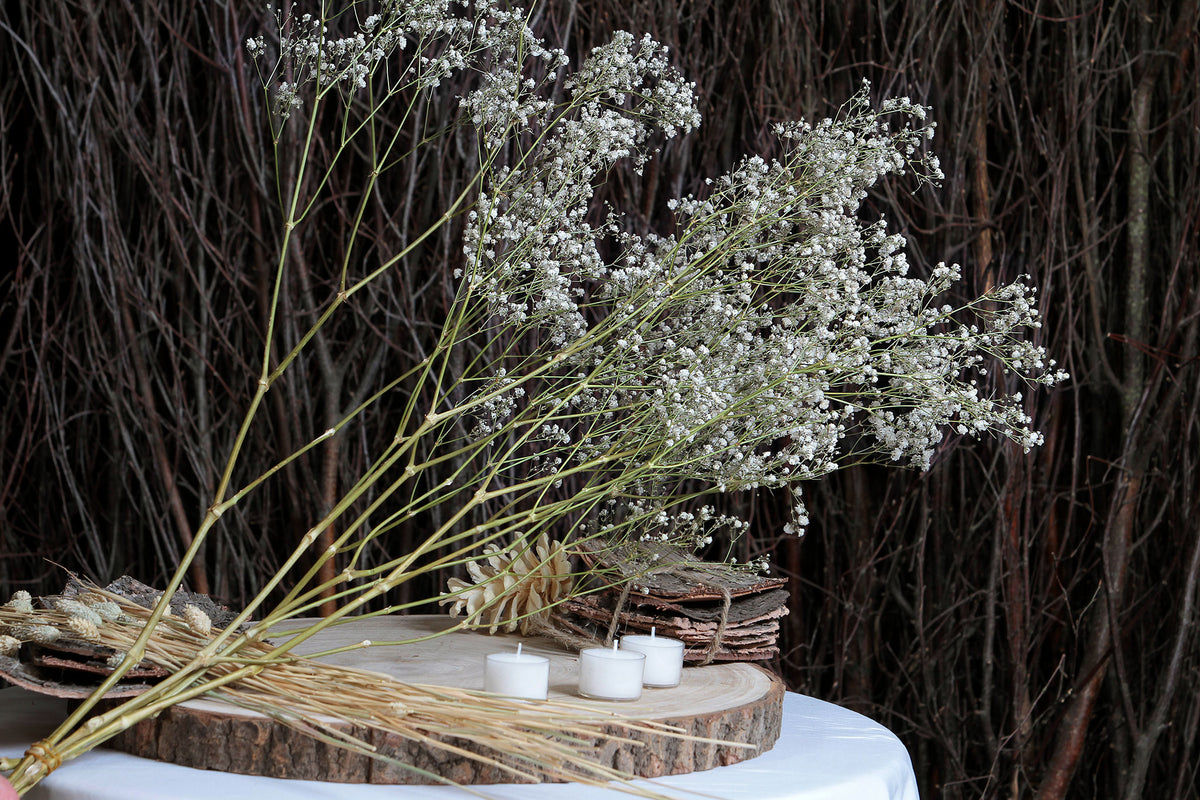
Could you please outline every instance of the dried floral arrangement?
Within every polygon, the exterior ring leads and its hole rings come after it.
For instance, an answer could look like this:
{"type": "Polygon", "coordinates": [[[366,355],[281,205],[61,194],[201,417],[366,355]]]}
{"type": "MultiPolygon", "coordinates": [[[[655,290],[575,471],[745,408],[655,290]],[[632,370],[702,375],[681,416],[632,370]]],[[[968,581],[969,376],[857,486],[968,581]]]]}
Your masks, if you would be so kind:
{"type": "MultiPolygon", "coordinates": [[[[26,609],[19,597],[3,610],[6,652],[37,636],[36,624],[113,649],[113,671],[60,727],[20,759],[0,764],[23,793],[58,765],[165,707],[205,693],[233,699],[326,736],[311,714],[350,715],[347,700],[314,694],[319,710],[296,706],[296,644],[356,614],[401,611],[376,605],[391,589],[422,575],[465,566],[471,581],[454,580],[442,600],[463,614],[459,628],[527,628],[588,587],[580,572],[620,586],[639,577],[571,561],[582,550],[665,544],[689,550],[746,524],[702,505],[706,493],[768,488],[794,493],[794,519],[780,535],[801,534],[807,521],[799,484],[853,463],[884,462],[926,468],[946,433],[1000,435],[1029,448],[1041,440],[1020,407],[1020,395],[983,396],[973,375],[1004,370],[1032,384],[1050,385],[1065,377],[1023,333],[1038,324],[1033,289],[1017,281],[957,307],[939,301],[959,276],[956,266],[937,265],[926,280],[909,275],[902,236],[858,214],[867,189],[887,175],[913,175],[918,185],[940,178],[926,109],[901,97],[872,108],[866,86],[832,119],[778,126],[781,157],[747,157],[700,195],[673,200],[674,230],[660,235],[634,234],[616,208],[597,219],[592,188],[619,159],[644,165],[664,139],[687,133],[701,123],[696,97],[656,42],[620,31],[571,71],[564,51],[544,47],[521,10],[496,0],[462,3],[449,0],[364,1],[314,14],[276,15],[278,32],[246,41],[262,78],[276,153],[280,209],[275,285],[291,280],[304,225],[322,212],[327,170],[343,158],[360,160],[364,205],[380,173],[448,130],[425,130],[414,141],[405,126],[426,102],[459,102],[459,126],[473,129],[478,171],[433,227],[413,234],[405,248],[381,257],[362,242],[361,213],[346,227],[345,262],[328,266],[337,285],[291,350],[276,350],[277,306],[270,309],[254,396],[208,509],[161,600],[149,611],[126,608],[98,624],[82,611],[26,609]],[[463,227],[458,286],[435,346],[417,363],[402,365],[353,413],[260,475],[242,475],[238,455],[271,386],[300,359],[325,326],[364,310],[373,282],[459,222],[463,227]],[[206,536],[230,509],[296,459],[353,426],[361,409],[392,391],[410,398],[393,431],[370,433],[380,443],[374,464],[308,532],[246,608],[220,628],[171,616],[169,604],[206,536]],[[171,671],[169,677],[113,710],[93,714],[100,697],[146,659],[171,671]],[[366,555],[392,531],[435,507],[450,509],[419,546],[379,560],[366,555]],[[311,612],[331,595],[339,610],[277,646],[262,643],[268,629],[311,612]],[[478,74],[476,88],[460,100],[438,94],[443,79],[462,70],[478,74]]],[[[530,725],[529,738],[496,737],[496,759],[535,753],[524,762],[531,776],[612,780],[545,730],[578,730],[562,722],[530,725]]],[[[426,693],[374,677],[344,679],[384,703],[421,704],[426,693]]],[[[470,693],[454,698],[480,720],[506,718],[505,701],[470,693]]],[[[414,736],[410,717],[378,713],[365,723],[401,736],[414,736]]],[[[364,742],[339,738],[339,745],[370,754],[364,742]]]]}

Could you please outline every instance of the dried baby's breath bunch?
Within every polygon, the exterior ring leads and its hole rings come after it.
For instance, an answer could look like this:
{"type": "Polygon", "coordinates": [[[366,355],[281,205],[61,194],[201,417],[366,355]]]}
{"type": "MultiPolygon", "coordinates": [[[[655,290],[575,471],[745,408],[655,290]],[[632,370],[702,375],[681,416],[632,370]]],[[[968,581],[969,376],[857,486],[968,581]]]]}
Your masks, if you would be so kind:
{"type": "MultiPolygon", "coordinates": [[[[677,232],[668,236],[630,234],[615,215],[600,229],[583,225],[594,179],[613,153],[636,149],[639,135],[609,124],[573,161],[561,158],[551,133],[545,162],[533,157],[502,175],[503,202],[484,194],[466,232],[465,289],[515,329],[536,329],[544,346],[530,363],[555,362],[552,397],[535,398],[513,369],[501,367],[482,386],[478,435],[522,426],[521,408],[541,412],[531,437],[543,450],[539,465],[551,472],[595,464],[620,451],[640,518],[656,519],[679,500],[670,492],[681,480],[706,481],[717,491],[789,486],[795,490],[795,515],[788,530],[801,533],[807,520],[798,485],[846,465],[879,460],[929,469],[936,447],[949,435],[1004,435],[1028,449],[1042,441],[1021,405],[1021,394],[985,396],[977,378],[997,368],[1048,386],[1066,377],[1023,332],[1039,327],[1033,289],[1017,281],[957,307],[940,300],[960,277],[958,267],[938,265],[927,280],[910,275],[902,235],[888,232],[885,220],[864,224],[857,211],[867,189],[889,174],[913,173],[924,182],[942,177],[935,157],[924,147],[934,130],[926,109],[903,98],[872,108],[866,84],[835,119],[777,126],[784,156],[770,161],[752,155],[711,183],[709,193],[672,200],[677,232]],[[607,239],[620,254],[605,264],[597,246],[607,239]]],[[[667,108],[663,118],[669,130],[683,123],[667,108]]],[[[641,102],[653,107],[656,96],[643,93],[641,102]]]]}

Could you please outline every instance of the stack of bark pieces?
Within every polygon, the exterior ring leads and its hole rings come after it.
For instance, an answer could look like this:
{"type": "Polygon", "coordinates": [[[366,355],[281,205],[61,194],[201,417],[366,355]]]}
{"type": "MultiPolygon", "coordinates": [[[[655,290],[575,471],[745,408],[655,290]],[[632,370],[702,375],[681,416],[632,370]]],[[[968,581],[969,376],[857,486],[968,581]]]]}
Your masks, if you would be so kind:
{"type": "Polygon", "coordinates": [[[586,556],[594,576],[601,581],[607,575],[609,584],[559,605],[552,619],[556,625],[574,634],[606,642],[610,635],[649,634],[653,628],[657,634],[682,640],[685,645],[685,662],[693,664],[732,661],[763,661],[778,657],[779,619],[788,613],[786,579],[757,576],[728,564],[707,562],[671,546],[640,543],[612,549],[596,547],[586,556]]]}

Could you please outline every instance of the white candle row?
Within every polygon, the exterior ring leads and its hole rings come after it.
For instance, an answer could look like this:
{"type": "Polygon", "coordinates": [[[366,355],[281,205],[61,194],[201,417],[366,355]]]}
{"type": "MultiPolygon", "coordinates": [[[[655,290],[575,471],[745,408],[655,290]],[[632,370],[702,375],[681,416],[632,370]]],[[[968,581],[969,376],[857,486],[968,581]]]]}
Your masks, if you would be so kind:
{"type": "MultiPolygon", "coordinates": [[[[624,637],[611,648],[591,648],[580,651],[579,695],[590,698],[609,700],[635,700],[639,698],[643,686],[658,688],[678,686],[681,676],[684,650],[682,641],[656,636],[653,628],[650,635],[632,635],[624,637]]],[[[526,699],[546,699],[548,694],[549,660],[544,657],[521,653],[522,646],[518,644],[517,652],[489,654],[485,660],[484,691],[526,699]]]]}

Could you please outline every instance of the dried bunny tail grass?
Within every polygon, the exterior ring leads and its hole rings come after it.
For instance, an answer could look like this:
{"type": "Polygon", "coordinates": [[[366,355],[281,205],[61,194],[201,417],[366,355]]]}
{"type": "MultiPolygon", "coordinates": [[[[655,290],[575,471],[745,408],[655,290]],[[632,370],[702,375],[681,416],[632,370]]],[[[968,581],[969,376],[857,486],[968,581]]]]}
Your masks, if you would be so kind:
{"type": "Polygon", "coordinates": [[[15,656],[19,651],[21,644],[20,640],[12,636],[4,634],[0,636],[0,656],[9,657],[15,656]]]}
{"type": "Polygon", "coordinates": [[[120,607],[115,603],[93,592],[89,592],[80,595],[79,600],[85,604],[103,619],[107,621],[114,621],[119,619],[121,614],[120,607]]]}
{"type": "Polygon", "coordinates": [[[5,605],[5,607],[14,609],[18,611],[30,612],[33,610],[32,605],[32,599],[30,593],[23,590],[19,590],[13,594],[11,599],[5,605]]]}
{"type": "Polygon", "coordinates": [[[84,603],[77,600],[66,598],[58,598],[52,602],[56,609],[73,617],[85,620],[94,626],[101,626],[105,621],[98,612],[84,603]]]}
{"type": "MultiPolygon", "coordinates": [[[[568,703],[551,701],[532,705],[468,690],[403,683],[381,674],[300,659],[276,665],[219,692],[223,699],[264,714],[321,739],[410,769],[414,768],[384,756],[344,730],[324,720],[332,718],[355,727],[368,726],[503,770],[517,780],[566,780],[598,785],[616,781],[624,784],[637,777],[595,762],[596,741],[643,744],[635,739],[612,733],[614,723],[631,732],[665,735],[696,743],[719,743],[715,740],[693,736],[674,726],[631,718],[596,714],[595,710],[568,703]],[[469,743],[480,750],[440,739],[451,736],[458,742],[469,743]]],[[[754,747],[721,741],[726,746],[754,747]]]]}
{"type": "Polygon", "coordinates": [[[210,637],[212,629],[212,621],[201,609],[194,605],[189,604],[184,608],[182,616],[191,630],[203,637],[210,637]]]}
{"type": "Polygon", "coordinates": [[[66,628],[68,629],[78,637],[90,642],[100,642],[102,638],[98,626],[89,620],[81,616],[71,615],[66,622],[66,628]]]}
{"type": "Polygon", "coordinates": [[[141,631],[149,612],[131,603],[127,607],[133,616],[122,613],[123,604],[93,592],[84,601],[76,598],[51,597],[46,599],[51,608],[35,609],[27,593],[21,592],[11,601],[0,608],[0,633],[20,643],[29,641],[47,645],[66,637],[117,647],[133,642],[141,631]]]}
{"type": "Polygon", "coordinates": [[[10,635],[22,641],[30,641],[42,644],[47,644],[57,641],[61,635],[60,630],[52,625],[26,622],[10,625],[8,631],[10,635]]]}

